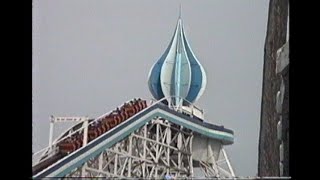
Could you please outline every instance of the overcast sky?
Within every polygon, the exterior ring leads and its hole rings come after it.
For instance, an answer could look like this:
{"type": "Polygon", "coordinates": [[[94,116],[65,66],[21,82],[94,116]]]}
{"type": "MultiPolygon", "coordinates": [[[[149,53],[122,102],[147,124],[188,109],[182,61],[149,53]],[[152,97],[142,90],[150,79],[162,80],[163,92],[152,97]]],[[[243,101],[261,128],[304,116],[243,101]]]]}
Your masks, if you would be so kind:
{"type": "MultiPolygon", "coordinates": [[[[235,141],[233,145],[227,146],[227,151],[237,176],[254,176],[257,172],[258,147],[262,85],[264,43],[266,32],[268,9],[269,2],[265,0],[160,0],[33,0],[33,150],[37,151],[48,145],[49,129],[49,116],[84,116],[95,117],[112,110],[125,101],[138,97],[145,99],[151,99],[151,94],[148,89],[147,80],[148,73],[153,64],[158,60],[167,47],[172,37],[177,21],[180,2],[182,6],[182,17],[186,34],[192,49],[206,71],[207,77],[207,87],[203,95],[196,104],[205,111],[205,119],[210,122],[233,130],[235,135],[235,141]]],[[[70,125],[57,125],[55,131],[56,136],[70,125]]]]}

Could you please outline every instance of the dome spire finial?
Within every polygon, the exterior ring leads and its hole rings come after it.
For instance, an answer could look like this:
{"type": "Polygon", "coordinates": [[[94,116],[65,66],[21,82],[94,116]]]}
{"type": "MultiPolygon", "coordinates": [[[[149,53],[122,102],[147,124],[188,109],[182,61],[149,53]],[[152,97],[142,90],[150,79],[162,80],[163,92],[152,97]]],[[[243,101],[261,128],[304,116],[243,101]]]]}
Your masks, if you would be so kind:
{"type": "Polygon", "coordinates": [[[182,7],[181,9],[181,4],[180,2],[179,9],[179,19],[181,19],[181,11],[182,7]]]}

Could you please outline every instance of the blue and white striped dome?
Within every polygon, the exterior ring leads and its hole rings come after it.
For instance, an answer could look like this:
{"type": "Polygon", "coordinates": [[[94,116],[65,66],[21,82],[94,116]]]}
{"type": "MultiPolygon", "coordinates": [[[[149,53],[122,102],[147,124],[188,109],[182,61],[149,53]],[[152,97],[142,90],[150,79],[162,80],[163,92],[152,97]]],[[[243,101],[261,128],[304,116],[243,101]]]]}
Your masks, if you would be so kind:
{"type": "MultiPolygon", "coordinates": [[[[158,100],[164,97],[169,97],[173,96],[182,98],[187,100],[193,103],[198,100],[203,93],[206,86],[206,74],[203,67],[197,59],[192,51],[185,35],[183,26],[181,18],[179,17],[174,34],[170,43],[166,50],[159,60],[154,64],[149,73],[148,80],[149,89],[154,98],[158,100]]],[[[175,103],[177,105],[178,98],[175,103]]]]}

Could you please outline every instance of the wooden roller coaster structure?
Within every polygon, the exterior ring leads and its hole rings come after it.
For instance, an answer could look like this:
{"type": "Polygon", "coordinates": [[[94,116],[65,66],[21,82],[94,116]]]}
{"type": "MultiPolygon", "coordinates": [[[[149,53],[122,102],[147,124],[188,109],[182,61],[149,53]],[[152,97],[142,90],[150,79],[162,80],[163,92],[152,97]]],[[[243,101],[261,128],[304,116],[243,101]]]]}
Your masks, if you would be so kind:
{"type": "MultiPolygon", "coordinates": [[[[111,113],[89,124],[88,129],[88,143],[92,141],[116,126],[125,121],[140,111],[146,108],[147,104],[146,100],[142,100],[140,99],[134,99],[120,107],[112,111],[111,113]]],[[[43,170],[65,156],[75,151],[83,146],[83,131],[81,132],[78,131],[70,136],[59,142],[55,145],[58,147],[57,152],[52,156],[48,158],[43,157],[38,164],[33,167],[33,175],[43,170]]],[[[89,122],[93,121],[93,119],[90,119],[89,122]]]]}

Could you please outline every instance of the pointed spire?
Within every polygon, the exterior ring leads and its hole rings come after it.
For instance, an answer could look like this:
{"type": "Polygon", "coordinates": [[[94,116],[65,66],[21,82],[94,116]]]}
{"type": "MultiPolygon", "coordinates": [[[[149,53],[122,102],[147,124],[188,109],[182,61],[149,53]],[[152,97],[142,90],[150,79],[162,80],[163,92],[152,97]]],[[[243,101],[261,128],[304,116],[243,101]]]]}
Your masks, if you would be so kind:
{"type": "Polygon", "coordinates": [[[181,19],[181,4],[180,2],[179,11],[179,19],[181,19]]]}

